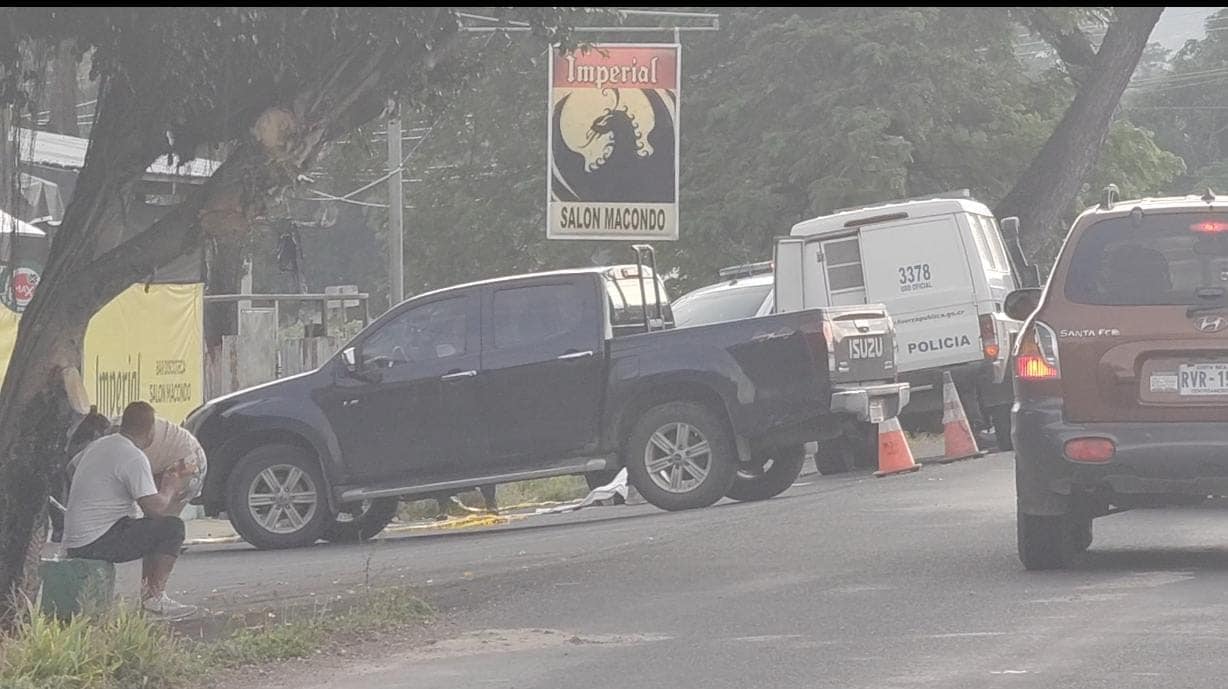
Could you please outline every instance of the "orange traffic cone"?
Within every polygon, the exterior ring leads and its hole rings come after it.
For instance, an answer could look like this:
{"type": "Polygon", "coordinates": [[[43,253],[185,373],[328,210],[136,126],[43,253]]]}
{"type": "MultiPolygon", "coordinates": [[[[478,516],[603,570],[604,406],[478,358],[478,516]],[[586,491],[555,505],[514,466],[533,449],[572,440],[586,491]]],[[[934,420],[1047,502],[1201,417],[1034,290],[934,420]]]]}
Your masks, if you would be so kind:
{"type": "Polygon", "coordinates": [[[937,462],[942,463],[983,456],[977,445],[950,372],[944,372],[943,392],[944,400],[943,416],[944,432],[944,457],[937,462]]]}
{"type": "Polygon", "coordinates": [[[873,474],[877,477],[881,477],[920,470],[921,465],[915,462],[910,448],[897,417],[892,417],[879,424],[879,470],[873,474]]]}

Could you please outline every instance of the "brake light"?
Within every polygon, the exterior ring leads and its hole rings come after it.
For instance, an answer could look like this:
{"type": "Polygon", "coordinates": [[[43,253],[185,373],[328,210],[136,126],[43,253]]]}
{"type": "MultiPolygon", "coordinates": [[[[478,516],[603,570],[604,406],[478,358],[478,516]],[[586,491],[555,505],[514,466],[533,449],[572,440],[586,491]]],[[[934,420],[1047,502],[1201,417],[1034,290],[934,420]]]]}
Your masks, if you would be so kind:
{"type": "Polygon", "coordinates": [[[1228,232],[1228,221],[1207,219],[1190,225],[1190,230],[1194,232],[1208,234],[1214,234],[1228,232]]]}
{"type": "Polygon", "coordinates": [[[1060,364],[1056,336],[1052,329],[1042,322],[1036,321],[1029,327],[1030,333],[1025,333],[1020,340],[1015,358],[1015,374],[1018,379],[1027,381],[1048,380],[1060,380],[1060,364]]]}
{"type": "Polygon", "coordinates": [[[996,324],[993,316],[989,314],[979,316],[980,332],[984,355],[987,360],[996,360],[1000,353],[1000,347],[997,340],[996,324]]]}
{"type": "Polygon", "coordinates": [[[830,322],[824,321],[822,325],[823,334],[826,344],[828,368],[829,373],[837,373],[836,346],[833,327],[830,322]]]}
{"type": "Polygon", "coordinates": [[[1066,442],[1064,446],[1064,455],[1072,461],[1087,463],[1102,463],[1111,460],[1115,454],[1115,444],[1110,440],[1103,438],[1077,438],[1066,442]]]}

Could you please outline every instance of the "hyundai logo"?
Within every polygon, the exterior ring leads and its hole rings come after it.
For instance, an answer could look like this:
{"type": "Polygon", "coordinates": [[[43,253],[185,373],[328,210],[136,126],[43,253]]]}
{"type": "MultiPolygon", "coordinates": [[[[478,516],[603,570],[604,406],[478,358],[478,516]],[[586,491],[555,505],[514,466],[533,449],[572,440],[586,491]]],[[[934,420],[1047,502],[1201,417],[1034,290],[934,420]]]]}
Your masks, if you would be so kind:
{"type": "Polygon", "coordinates": [[[1221,316],[1203,316],[1196,323],[1197,328],[1200,332],[1211,333],[1219,332],[1228,327],[1228,318],[1221,316]]]}

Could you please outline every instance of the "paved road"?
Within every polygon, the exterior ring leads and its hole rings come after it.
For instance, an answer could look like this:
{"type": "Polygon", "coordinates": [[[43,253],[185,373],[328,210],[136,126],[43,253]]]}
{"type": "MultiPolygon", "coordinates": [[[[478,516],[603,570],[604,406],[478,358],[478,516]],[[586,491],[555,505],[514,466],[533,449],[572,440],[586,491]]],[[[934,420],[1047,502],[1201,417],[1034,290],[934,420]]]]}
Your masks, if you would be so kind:
{"type": "Polygon", "coordinates": [[[814,477],[776,499],[759,504],[724,504],[698,512],[665,514],[648,507],[595,509],[569,517],[540,517],[492,532],[407,537],[369,545],[263,554],[236,547],[188,554],[176,583],[199,593],[186,597],[212,604],[245,591],[270,596],[361,583],[369,554],[371,576],[429,585],[425,591],[443,602],[453,637],[425,647],[400,649],[374,662],[324,669],[259,685],[316,689],[401,688],[434,686],[511,688],[604,687],[736,689],[778,687],[888,688],[1221,687],[1228,664],[1222,649],[1228,640],[1228,524],[1224,512],[1203,508],[1133,512],[1099,520],[1094,548],[1072,572],[1023,573],[1014,553],[1013,473],[1010,455],[999,455],[887,479],[814,477]]]}

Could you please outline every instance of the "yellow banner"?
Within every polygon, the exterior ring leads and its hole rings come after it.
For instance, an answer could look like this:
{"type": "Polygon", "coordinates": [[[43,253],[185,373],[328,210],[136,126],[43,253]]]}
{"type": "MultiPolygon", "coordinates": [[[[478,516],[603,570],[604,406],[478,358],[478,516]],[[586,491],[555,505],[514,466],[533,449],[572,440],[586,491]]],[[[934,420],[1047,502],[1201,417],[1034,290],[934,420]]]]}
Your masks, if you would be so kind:
{"type": "MultiPolygon", "coordinates": [[[[159,414],[172,421],[181,422],[203,400],[202,333],[203,284],[152,284],[146,293],[144,285],[136,285],[123,292],[95,315],[87,330],[84,355],[83,380],[91,401],[105,415],[118,417],[129,402],[143,400],[152,404],[159,414]]],[[[0,379],[7,368],[16,337],[20,315],[7,308],[0,307],[0,379]]]]}
{"type": "Polygon", "coordinates": [[[180,422],[201,403],[203,394],[202,341],[202,322],[203,284],[153,284],[146,293],[144,285],[134,285],[117,297],[94,316],[87,331],[84,356],[83,379],[91,400],[104,415],[118,416],[129,402],[146,400],[165,418],[180,422]]]}

